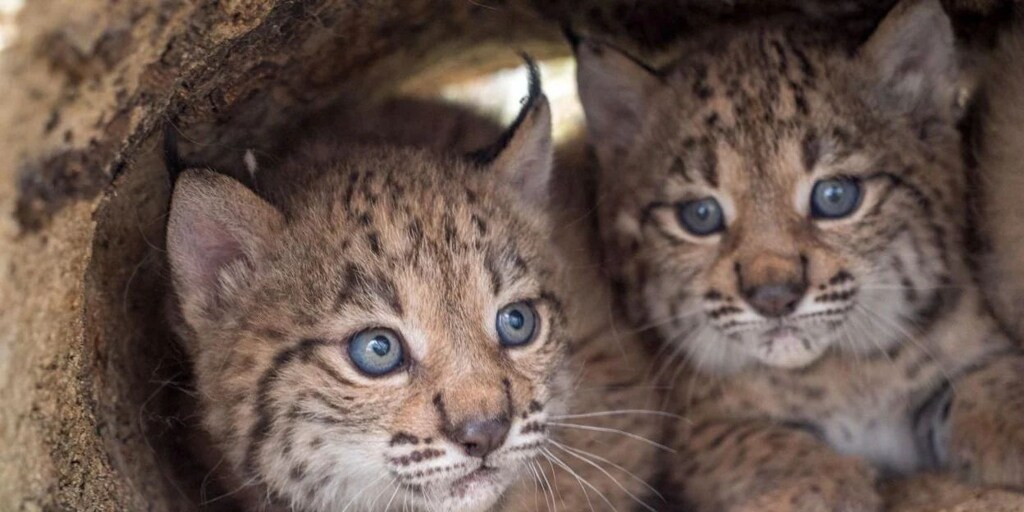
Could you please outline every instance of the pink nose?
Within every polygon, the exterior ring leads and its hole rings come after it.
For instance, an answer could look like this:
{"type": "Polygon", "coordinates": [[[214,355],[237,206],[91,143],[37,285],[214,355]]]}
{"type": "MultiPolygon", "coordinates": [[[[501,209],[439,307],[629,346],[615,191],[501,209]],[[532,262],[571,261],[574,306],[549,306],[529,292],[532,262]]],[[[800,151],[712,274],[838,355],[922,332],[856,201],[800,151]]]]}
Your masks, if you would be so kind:
{"type": "Polygon", "coordinates": [[[470,420],[462,423],[452,433],[453,441],[461,445],[469,456],[482,458],[491,453],[502,445],[510,428],[510,423],[506,416],[483,420],[470,420]]]}
{"type": "Polygon", "coordinates": [[[767,317],[780,317],[793,313],[806,290],[806,285],[799,283],[790,282],[786,283],[771,283],[750,288],[743,291],[747,301],[756,311],[767,317]]]}

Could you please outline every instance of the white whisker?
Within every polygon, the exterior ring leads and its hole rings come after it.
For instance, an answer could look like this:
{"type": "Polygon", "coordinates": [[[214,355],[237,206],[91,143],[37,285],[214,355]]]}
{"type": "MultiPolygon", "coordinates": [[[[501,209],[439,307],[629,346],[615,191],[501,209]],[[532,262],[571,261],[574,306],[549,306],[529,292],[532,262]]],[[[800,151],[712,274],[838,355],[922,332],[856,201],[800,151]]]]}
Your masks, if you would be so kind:
{"type": "Polygon", "coordinates": [[[555,416],[551,416],[551,419],[557,420],[566,419],[573,419],[599,417],[630,414],[643,414],[656,416],[660,416],[678,419],[686,419],[679,415],[664,411],[654,410],[632,409],[625,409],[623,410],[613,410],[555,416]]]}
{"type": "Polygon", "coordinates": [[[675,454],[675,450],[662,444],[639,435],[624,431],[608,427],[602,427],[590,425],[583,425],[570,423],[554,422],[548,422],[548,425],[560,427],[571,428],[600,432],[619,434],[667,451],[675,454]]]}
{"type": "MultiPolygon", "coordinates": [[[[541,452],[549,459],[573,476],[581,485],[585,485],[598,494],[611,508],[617,512],[617,509],[604,494],[599,491],[595,486],[581,476],[557,456],[552,454],[549,450],[545,449],[541,452]]],[[[590,506],[591,511],[593,511],[593,507],[585,490],[583,490],[590,506]]]]}
{"type": "Polygon", "coordinates": [[[397,495],[401,488],[401,486],[396,479],[391,483],[395,486],[395,490],[385,506],[384,512],[388,511],[394,499],[397,495]]]}
{"type": "MultiPolygon", "coordinates": [[[[624,473],[640,484],[663,501],[665,501],[664,496],[644,480],[624,467],[606,458],[590,452],[564,444],[552,441],[552,444],[563,450],[579,456],[591,458],[610,465],[624,473]]],[[[632,494],[624,488],[622,489],[632,496],[632,494]]],[[[616,483],[621,487],[623,485],[616,483]]]]}
{"type": "MultiPolygon", "coordinates": [[[[540,483],[539,485],[540,478],[536,471],[533,460],[529,460],[525,467],[530,471],[534,487],[533,499],[534,503],[534,510],[539,510],[538,501],[538,494],[540,494],[540,483]]],[[[547,506],[547,497],[545,494],[545,502],[547,506]]],[[[546,510],[550,510],[549,506],[546,510]]]]}
{"type": "Polygon", "coordinates": [[[342,512],[346,512],[351,505],[368,489],[372,488],[374,484],[375,484],[387,476],[387,473],[384,473],[364,487],[353,496],[346,505],[346,506],[342,508],[342,512]]]}

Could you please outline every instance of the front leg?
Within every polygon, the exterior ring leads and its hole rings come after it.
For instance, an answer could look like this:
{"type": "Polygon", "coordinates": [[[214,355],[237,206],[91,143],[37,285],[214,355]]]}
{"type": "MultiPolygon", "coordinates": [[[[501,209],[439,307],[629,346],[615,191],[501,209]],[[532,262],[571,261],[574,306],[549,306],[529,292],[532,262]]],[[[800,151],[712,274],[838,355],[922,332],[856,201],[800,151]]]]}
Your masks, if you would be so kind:
{"type": "Polygon", "coordinates": [[[686,501],[700,510],[826,512],[869,512],[881,509],[881,499],[875,488],[875,471],[864,461],[837,453],[808,431],[762,420],[710,419],[696,421],[680,429],[675,445],[678,451],[671,475],[677,487],[684,490],[686,501]]]}
{"type": "Polygon", "coordinates": [[[948,405],[939,409],[936,440],[939,462],[972,482],[1024,489],[1024,356],[1014,354],[993,360],[985,366],[954,381],[948,394],[948,405]]]}

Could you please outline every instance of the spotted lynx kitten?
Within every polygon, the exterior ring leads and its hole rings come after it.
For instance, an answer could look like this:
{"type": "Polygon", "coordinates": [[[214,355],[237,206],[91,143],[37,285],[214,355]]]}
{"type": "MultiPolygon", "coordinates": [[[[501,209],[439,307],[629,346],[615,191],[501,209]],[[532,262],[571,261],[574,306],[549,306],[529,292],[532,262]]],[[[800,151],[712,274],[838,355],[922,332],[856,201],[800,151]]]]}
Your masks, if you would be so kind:
{"type": "MultiPolygon", "coordinates": [[[[659,400],[640,377],[647,364],[638,350],[619,356],[619,346],[608,334],[605,310],[581,318],[581,306],[600,304],[600,289],[585,302],[570,299],[568,292],[596,288],[561,269],[559,251],[571,250],[568,242],[551,243],[548,186],[552,165],[549,106],[534,77],[530,95],[514,125],[491,146],[468,159],[409,147],[340,144],[327,133],[309,140],[273,169],[260,169],[247,157],[259,195],[231,178],[207,169],[186,169],[177,180],[169,214],[167,245],[178,312],[176,326],[193,361],[203,425],[221,458],[216,470],[245,510],[385,510],[476,511],[492,508],[533,510],[545,504],[583,510],[591,499],[623,510],[635,501],[655,499],[644,482],[652,479],[656,448],[635,439],[654,439],[662,429],[657,422],[628,411],[659,400]]],[[[433,116],[421,129],[436,131],[442,120],[433,116]]]]}
{"type": "Polygon", "coordinates": [[[689,42],[678,62],[655,72],[609,47],[585,40],[577,45],[579,85],[590,136],[600,162],[597,207],[604,248],[634,323],[653,327],[693,372],[679,380],[675,400],[690,421],[679,424],[674,478],[689,502],[704,510],[881,510],[875,483],[880,474],[943,468],[975,482],[1021,488],[1024,480],[1024,360],[995,323],[965,263],[965,179],[955,97],[958,74],[950,22],[937,0],[906,0],[894,8],[866,41],[849,49],[828,34],[814,35],[801,26],[774,22],[712,31],[689,42]]]}

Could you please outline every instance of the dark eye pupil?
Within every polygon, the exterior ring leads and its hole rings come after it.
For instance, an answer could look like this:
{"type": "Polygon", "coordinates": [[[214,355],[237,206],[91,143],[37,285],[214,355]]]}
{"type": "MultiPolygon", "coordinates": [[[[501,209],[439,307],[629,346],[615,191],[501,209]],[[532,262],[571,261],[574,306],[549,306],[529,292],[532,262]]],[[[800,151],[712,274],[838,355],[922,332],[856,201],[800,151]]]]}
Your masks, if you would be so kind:
{"type": "Polygon", "coordinates": [[[860,187],[857,181],[847,178],[835,178],[818,181],[814,186],[811,199],[811,216],[818,218],[833,219],[847,216],[857,209],[861,193],[860,187]]]}
{"type": "Polygon", "coordinates": [[[702,220],[706,220],[710,216],[711,212],[709,206],[703,203],[696,207],[695,214],[702,220]]]}
{"type": "Polygon", "coordinates": [[[678,206],[678,219],[686,230],[698,236],[707,235],[724,230],[724,218],[719,204],[714,198],[710,197],[686,202],[678,206]]]}
{"type": "Polygon", "coordinates": [[[391,348],[391,343],[386,337],[382,336],[375,337],[370,343],[369,347],[376,355],[381,356],[385,356],[390,352],[391,348]]]}
{"type": "Polygon", "coordinates": [[[524,326],[525,322],[525,318],[521,311],[513,310],[507,314],[508,325],[514,329],[519,330],[524,326]]]}
{"type": "Polygon", "coordinates": [[[845,192],[842,186],[837,184],[835,184],[826,188],[824,195],[826,200],[832,203],[838,204],[842,202],[845,192]]]}
{"type": "Polygon", "coordinates": [[[523,345],[532,341],[537,331],[538,319],[532,306],[526,302],[517,302],[505,306],[498,311],[495,327],[498,335],[500,344],[506,347],[523,345]]]}
{"type": "Polygon", "coordinates": [[[350,360],[361,371],[371,376],[380,376],[390,373],[403,366],[403,347],[400,335],[391,329],[383,328],[373,328],[359,332],[350,339],[347,349],[350,360]]]}

